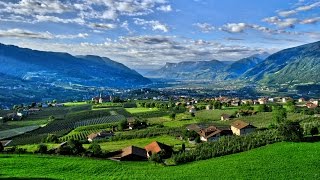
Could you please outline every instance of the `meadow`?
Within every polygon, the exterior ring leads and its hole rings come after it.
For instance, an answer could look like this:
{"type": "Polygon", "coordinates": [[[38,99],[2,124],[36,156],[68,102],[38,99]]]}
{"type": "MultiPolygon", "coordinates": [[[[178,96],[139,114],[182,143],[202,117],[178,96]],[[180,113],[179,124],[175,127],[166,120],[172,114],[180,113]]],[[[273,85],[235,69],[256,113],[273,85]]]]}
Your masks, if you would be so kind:
{"type": "Polygon", "coordinates": [[[165,166],[156,164],[149,162],[116,162],[108,160],[101,160],[77,157],[36,155],[16,155],[0,154],[0,178],[22,178],[35,179],[39,178],[54,179],[211,179],[215,178],[220,179],[313,179],[320,179],[320,150],[320,143],[288,143],[282,142],[245,152],[207,160],[176,166],[165,166]]]}
{"type": "Polygon", "coordinates": [[[156,108],[125,108],[125,110],[132,114],[141,113],[145,113],[158,111],[158,109],[156,108]]]}

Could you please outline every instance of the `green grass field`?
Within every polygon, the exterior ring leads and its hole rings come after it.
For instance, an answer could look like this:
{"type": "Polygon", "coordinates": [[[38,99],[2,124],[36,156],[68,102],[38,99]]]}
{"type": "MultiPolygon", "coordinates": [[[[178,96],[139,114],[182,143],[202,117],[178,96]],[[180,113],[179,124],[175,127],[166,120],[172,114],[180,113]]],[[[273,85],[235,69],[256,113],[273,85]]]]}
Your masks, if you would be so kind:
{"type": "Polygon", "coordinates": [[[0,178],[12,177],[17,178],[26,178],[30,179],[35,178],[66,179],[278,179],[320,179],[320,150],[320,142],[317,143],[278,143],[242,153],[192,163],[176,166],[169,166],[155,165],[149,162],[115,162],[108,160],[99,160],[76,157],[48,156],[30,155],[8,155],[4,154],[0,155],[0,178]]]}
{"type": "Polygon", "coordinates": [[[151,112],[158,111],[158,109],[156,108],[125,108],[125,110],[132,114],[138,113],[151,112]]]}
{"type": "MultiPolygon", "coordinates": [[[[172,146],[177,147],[175,148],[181,147],[182,143],[184,143],[184,141],[179,140],[171,136],[159,136],[157,137],[144,138],[136,139],[124,140],[118,141],[114,141],[110,142],[100,143],[100,145],[103,150],[112,151],[118,150],[132,145],[135,146],[140,147],[142,148],[148,144],[149,144],[154,141],[156,141],[172,146]]],[[[89,144],[85,144],[84,147],[87,148],[89,147],[89,144]]],[[[189,143],[185,142],[186,146],[189,147],[190,147],[189,143]]]]}
{"type": "Polygon", "coordinates": [[[62,104],[64,104],[64,106],[69,107],[82,105],[86,105],[88,103],[86,102],[67,102],[62,104]]]}

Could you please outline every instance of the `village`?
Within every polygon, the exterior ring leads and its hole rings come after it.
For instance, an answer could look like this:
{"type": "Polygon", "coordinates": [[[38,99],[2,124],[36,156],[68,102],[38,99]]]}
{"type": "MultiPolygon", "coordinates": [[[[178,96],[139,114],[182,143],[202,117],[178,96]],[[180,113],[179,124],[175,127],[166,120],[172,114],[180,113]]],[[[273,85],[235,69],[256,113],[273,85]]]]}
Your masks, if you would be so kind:
{"type": "Polygon", "coordinates": [[[158,97],[135,99],[123,99],[110,95],[105,96],[101,93],[87,101],[64,103],[58,101],[33,103],[27,106],[16,105],[10,110],[1,110],[1,125],[0,139],[5,152],[27,152],[39,152],[40,145],[46,147],[45,153],[51,153],[64,155],[73,154],[70,148],[72,142],[77,141],[88,149],[87,151],[81,150],[77,153],[84,153],[98,145],[99,156],[118,161],[132,161],[154,159],[163,161],[183,152],[193,151],[199,144],[218,142],[222,140],[236,136],[246,137],[251,134],[255,135],[268,131],[273,131],[279,122],[287,120],[294,122],[300,122],[304,129],[304,135],[310,134],[312,129],[318,128],[319,124],[317,120],[320,116],[319,99],[295,99],[288,97],[263,97],[256,99],[244,99],[222,96],[211,98],[194,98],[186,96],[158,97]],[[39,148],[28,150],[37,143],[39,148]],[[116,150],[111,144],[121,148],[116,150]],[[314,119],[312,124],[309,119],[314,119]],[[145,141],[141,145],[140,140],[145,141]]]}

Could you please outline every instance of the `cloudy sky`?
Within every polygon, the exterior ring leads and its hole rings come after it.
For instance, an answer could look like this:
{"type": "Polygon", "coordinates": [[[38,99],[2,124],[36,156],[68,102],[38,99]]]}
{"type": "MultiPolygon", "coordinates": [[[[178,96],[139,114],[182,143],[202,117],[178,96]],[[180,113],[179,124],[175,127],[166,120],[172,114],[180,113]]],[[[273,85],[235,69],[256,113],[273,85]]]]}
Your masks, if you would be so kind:
{"type": "Polygon", "coordinates": [[[271,53],[286,48],[320,40],[320,0],[207,0],[76,0],[0,0],[0,43],[16,45],[33,49],[66,52],[76,55],[90,54],[108,57],[125,64],[134,69],[144,69],[157,68],[168,62],[177,62],[189,60],[235,60],[258,53],[267,52],[271,53]]]}

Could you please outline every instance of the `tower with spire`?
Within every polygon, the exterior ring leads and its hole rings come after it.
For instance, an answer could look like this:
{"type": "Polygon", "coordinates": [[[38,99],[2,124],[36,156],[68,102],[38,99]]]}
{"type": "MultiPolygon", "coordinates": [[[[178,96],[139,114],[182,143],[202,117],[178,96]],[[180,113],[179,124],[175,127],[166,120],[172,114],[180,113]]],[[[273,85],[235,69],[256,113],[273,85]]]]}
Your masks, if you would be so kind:
{"type": "Polygon", "coordinates": [[[99,100],[99,104],[102,104],[103,102],[102,93],[100,93],[99,100]]]}

